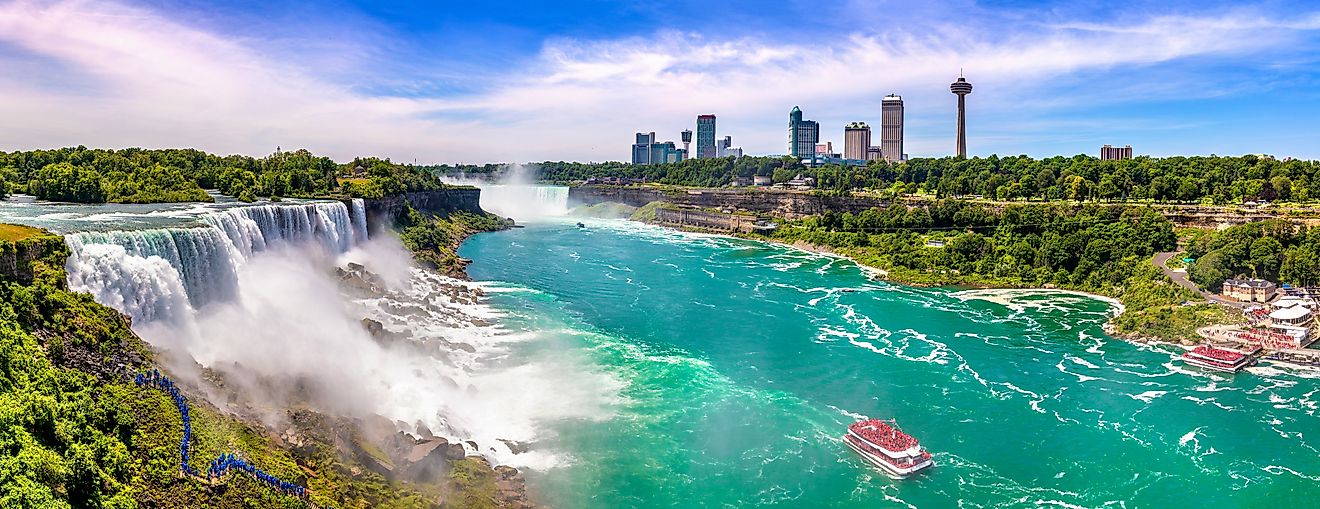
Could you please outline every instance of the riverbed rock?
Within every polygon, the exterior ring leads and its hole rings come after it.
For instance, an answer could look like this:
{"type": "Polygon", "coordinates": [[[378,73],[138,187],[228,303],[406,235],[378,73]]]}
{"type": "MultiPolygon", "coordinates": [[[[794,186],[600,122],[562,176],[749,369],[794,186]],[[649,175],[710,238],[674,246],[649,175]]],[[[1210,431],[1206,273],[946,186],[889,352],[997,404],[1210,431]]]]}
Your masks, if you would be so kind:
{"type": "Polygon", "coordinates": [[[530,450],[529,444],[517,441],[505,439],[497,439],[507,446],[513,454],[521,454],[530,450]]]}

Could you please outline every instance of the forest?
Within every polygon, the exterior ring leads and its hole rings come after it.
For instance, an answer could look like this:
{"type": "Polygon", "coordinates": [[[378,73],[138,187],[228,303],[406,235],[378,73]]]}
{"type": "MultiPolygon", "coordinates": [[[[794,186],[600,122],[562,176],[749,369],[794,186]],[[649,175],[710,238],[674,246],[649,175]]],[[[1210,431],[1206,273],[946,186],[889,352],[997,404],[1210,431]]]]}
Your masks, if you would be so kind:
{"type": "Polygon", "coordinates": [[[787,223],[770,235],[770,239],[788,243],[800,241],[827,247],[871,267],[883,268],[891,280],[913,284],[1006,287],[1039,287],[1077,290],[1118,298],[1129,310],[1113,322],[1118,333],[1173,339],[1189,338],[1197,326],[1231,320],[1214,305],[1183,306],[1200,298],[1197,294],[1173,284],[1150,262],[1155,252],[1174,250],[1178,240],[1170,221],[1149,207],[1126,205],[1015,204],[997,211],[975,203],[958,200],[938,200],[926,208],[908,208],[900,204],[858,213],[830,213],[787,223]]]}
{"type": "Polygon", "coordinates": [[[281,151],[259,158],[238,155],[220,156],[193,149],[166,149],[154,150],[133,148],[117,150],[91,149],[81,147],[0,153],[0,190],[7,192],[26,192],[40,199],[88,203],[136,203],[214,201],[205,190],[211,189],[243,201],[253,201],[258,198],[301,197],[377,197],[409,191],[440,189],[444,185],[429,171],[379,158],[357,158],[343,165],[305,150],[281,151]]]}
{"type": "Polygon", "coordinates": [[[933,201],[929,208],[909,208],[898,203],[884,209],[870,209],[858,214],[832,212],[787,224],[772,235],[783,241],[803,240],[816,244],[851,249],[876,262],[875,266],[908,273],[913,278],[931,281],[947,278],[950,282],[1003,281],[1038,286],[1048,283],[1096,291],[1122,284],[1133,274],[1125,259],[1138,259],[1144,262],[1157,252],[1174,249],[1177,239],[1169,220],[1147,207],[1045,204],[1011,205],[999,212],[981,205],[957,200],[933,201]]]}
{"type": "MultiPolygon", "coordinates": [[[[786,157],[757,157],[698,159],[659,165],[635,165],[617,162],[594,163],[546,162],[536,164],[541,181],[565,183],[595,178],[618,177],[670,185],[713,187],[730,185],[735,177],[770,176],[774,182],[784,182],[800,174],[815,178],[820,189],[844,192],[865,189],[907,194],[923,193],[940,198],[975,196],[1006,201],[1039,201],[1062,200],[1108,202],[1140,202],[1214,204],[1234,204],[1257,200],[1307,203],[1320,199],[1320,190],[1313,189],[1320,172],[1320,162],[1300,160],[1278,160],[1265,156],[1243,156],[1139,157],[1128,160],[1103,160],[1085,155],[1037,159],[1025,156],[992,156],[981,158],[918,158],[895,164],[872,160],[865,166],[826,165],[812,169],[786,157]]],[[[494,175],[504,171],[505,165],[435,166],[427,168],[444,174],[494,175]]]]}
{"type": "Polygon", "coordinates": [[[1196,260],[1188,266],[1188,276],[1201,288],[1217,291],[1225,279],[1239,277],[1254,277],[1301,286],[1320,286],[1320,228],[1307,228],[1285,220],[1269,220],[1230,227],[1220,231],[1195,230],[1187,243],[1187,256],[1196,260]]]}

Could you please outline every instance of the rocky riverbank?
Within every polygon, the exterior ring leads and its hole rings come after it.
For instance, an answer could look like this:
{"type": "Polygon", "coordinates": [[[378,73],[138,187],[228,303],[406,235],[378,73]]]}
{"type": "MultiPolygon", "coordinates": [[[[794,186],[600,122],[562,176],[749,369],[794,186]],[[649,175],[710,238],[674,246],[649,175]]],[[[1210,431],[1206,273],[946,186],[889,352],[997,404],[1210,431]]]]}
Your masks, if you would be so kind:
{"type": "MultiPolygon", "coordinates": [[[[500,444],[483,444],[468,437],[454,435],[461,430],[449,430],[449,436],[443,436],[420,422],[408,423],[373,415],[368,427],[353,435],[356,440],[349,440],[354,457],[372,471],[394,481],[425,482],[429,479],[445,478],[449,492],[495,502],[494,507],[525,509],[534,507],[521,472],[506,465],[492,466],[484,452],[492,450],[492,445],[501,445],[516,455],[527,451],[529,445],[502,438],[494,439],[500,444]]],[[[384,348],[407,351],[412,355],[432,357],[445,364],[462,365],[461,359],[479,355],[477,346],[450,338],[416,332],[412,326],[419,323],[434,323],[439,319],[456,328],[492,328],[496,325],[486,318],[462,311],[479,305],[486,295],[484,290],[456,279],[428,276],[424,292],[404,291],[391,287],[388,281],[359,264],[350,263],[335,270],[344,295],[372,312],[362,318],[361,324],[370,337],[384,348]]],[[[456,388],[461,384],[445,375],[445,383],[456,388]]],[[[461,272],[462,265],[451,270],[461,272]]]]}

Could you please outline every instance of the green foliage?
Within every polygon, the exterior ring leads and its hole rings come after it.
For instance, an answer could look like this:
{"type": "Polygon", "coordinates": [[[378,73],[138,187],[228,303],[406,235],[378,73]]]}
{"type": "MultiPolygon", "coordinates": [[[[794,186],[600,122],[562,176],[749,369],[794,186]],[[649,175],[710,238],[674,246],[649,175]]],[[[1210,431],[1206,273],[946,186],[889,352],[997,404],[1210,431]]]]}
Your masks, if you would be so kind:
{"type": "Polygon", "coordinates": [[[146,150],[142,149],[105,150],[73,147],[54,150],[0,153],[0,194],[8,190],[8,182],[13,182],[40,199],[92,203],[110,202],[135,203],[213,201],[203,189],[213,188],[224,194],[249,202],[261,197],[332,197],[345,196],[373,198],[413,191],[441,189],[443,185],[430,170],[374,158],[360,158],[342,166],[327,157],[317,156],[306,150],[275,153],[263,158],[232,155],[223,157],[191,149],[146,150]],[[368,169],[364,175],[341,187],[338,175],[351,173],[358,165],[368,169]]]}
{"type": "MultiPolygon", "coordinates": [[[[1320,162],[1297,160],[1282,161],[1254,156],[1140,157],[1128,160],[1104,161],[1085,155],[1039,159],[1023,156],[993,156],[982,158],[919,158],[900,163],[873,161],[861,167],[823,166],[809,169],[788,158],[760,157],[691,159],[676,164],[636,165],[618,162],[593,163],[545,162],[536,165],[541,180],[556,182],[582,181],[591,178],[617,177],[684,186],[722,186],[730,183],[734,177],[771,176],[775,182],[784,182],[799,173],[816,179],[820,188],[837,190],[858,189],[887,190],[897,183],[913,186],[902,190],[908,194],[922,192],[940,197],[978,196],[1003,200],[1151,201],[1155,202],[1228,204],[1254,200],[1314,202],[1320,194],[1310,186],[1320,178],[1320,162]]],[[[496,177],[509,170],[503,165],[477,166],[436,166],[428,168],[440,173],[496,177]]]]}
{"type": "Polygon", "coordinates": [[[656,218],[656,213],[657,209],[669,206],[671,206],[665,202],[659,201],[653,201],[633,211],[630,217],[631,220],[643,222],[654,222],[656,218]]]}
{"type": "Polygon", "coordinates": [[[1304,227],[1285,220],[1269,220],[1235,226],[1221,231],[1196,235],[1188,242],[1187,254],[1197,260],[1188,267],[1188,274],[1191,280],[1204,289],[1217,289],[1225,279],[1248,276],[1308,286],[1320,284],[1320,229],[1304,227]]]}
{"type": "Polygon", "coordinates": [[[773,233],[772,238],[786,242],[802,241],[832,248],[866,263],[889,271],[893,279],[920,284],[962,284],[1018,287],[1049,285],[1115,296],[1139,306],[1174,304],[1197,296],[1169,282],[1148,262],[1154,253],[1172,249],[1176,242],[1171,223],[1151,208],[1089,205],[1069,206],[1054,204],[1009,205],[998,212],[979,204],[958,200],[940,200],[925,208],[910,208],[897,204],[884,209],[869,209],[858,214],[830,212],[788,224],[773,233]],[[927,241],[944,241],[943,247],[927,247],[927,241]]]}
{"type": "MultiPolygon", "coordinates": [[[[62,261],[67,252],[52,247],[50,256],[34,263],[37,274],[31,286],[11,281],[0,282],[0,451],[0,506],[43,508],[82,507],[137,507],[129,495],[133,480],[129,440],[135,417],[113,385],[100,384],[89,372],[57,367],[55,362],[65,349],[54,345],[77,345],[103,353],[127,347],[145,351],[120,314],[91,302],[89,297],[64,290],[62,261]]],[[[52,241],[62,245],[60,237],[51,236],[52,241]]]]}
{"type": "Polygon", "coordinates": [[[493,509],[499,506],[497,502],[497,487],[494,474],[489,466],[475,458],[466,458],[454,463],[451,479],[455,486],[457,494],[452,500],[446,501],[455,509],[493,509]]]}
{"type": "MultiPolygon", "coordinates": [[[[134,386],[126,375],[140,369],[151,354],[129,328],[127,319],[113,310],[94,303],[88,295],[70,292],[65,286],[64,259],[69,254],[61,237],[48,234],[25,238],[22,243],[44,242],[43,256],[32,262],[33,281],[28,285],[0,275],[0,507],[43,509],[81,508],[130,509],[138,507],[178,508],[213,507],[305,508],[307,504],[241,474],[231,474],[218,489],[179,474],[182,421],[177,409],[166,393],[134,386]],[[77,351],[78,358],[63,358],[77,351]]],[[[340,454],[327,427],[313,427],[297,455],[272,442],[267,434],[194,398],[191,402],[194,462],[235,452],[281,478],[305,480],[317,505],[358,508],[431,508],[443,487],[390,482],[340,454]]],[[[462,460],[447,480],[457,507],[493,507],[493,473],[475,460],[462,460]]],[[[16,255],[20,249],[15,242],[0,241],[0,256],[16,255]]],[[[489,219],[473,219],[474,224],[489,224],[489,219]]]]}
{"type": "Polygon", "coordinates": [[[1234,323],[1242,320],[1240,313],[1230,312],[1226,307],[1215,304],[1204,303],[1187,306],[1177,305],[1168,305],[1146,308],[1131,307],[1112,321],[1115,331],[1123,334],[1168,340],[1199,340],[1196,329],[1208,325],[1234,323]]]}
{"type": "Polygon", "coordinates": [[[414,255],[418,260],[451,273],[460,272],[465,262],[455,253],[462,241],[475,232],[505,229],[513,225],[510,220],[491,214],[479,214],[463,211],[452,212],[446,215],[433,215],[422,213],[409,205],[397,216],[395,225],[399,232],[401,241],[414,255]]]}

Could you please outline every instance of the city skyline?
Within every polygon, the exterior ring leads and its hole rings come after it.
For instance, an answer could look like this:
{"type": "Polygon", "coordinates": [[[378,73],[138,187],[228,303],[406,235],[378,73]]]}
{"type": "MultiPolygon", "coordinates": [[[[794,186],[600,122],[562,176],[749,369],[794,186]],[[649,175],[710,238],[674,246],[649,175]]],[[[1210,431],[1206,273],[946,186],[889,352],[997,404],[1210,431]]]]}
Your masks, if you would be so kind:
{"type": "Polygon", "coordinates": [[[877,127],[874,105],[886,93],[902,93],[905,101],[905,150],[912,158],[951,154],[948,79],[961,66],[976,80],[977,98],[970,103],[969,156],[996,154],[1059,155],[1090,154],[1110,140],[1122,140],[1153,156],[1262,153],[1312,159],[1320,156],[1308,118],[1320,113],[1311,61],[1320,56],[1320,9],[1308,3],[1138,2],[1114,6],[1083,2],[1007,3],[940,2],[896,9],[881,2],[786,4],[776,9],[725,7],[730,16],[695,16],[707,10],[695,2],[677,2],[665,8],[684,26],[644,23],[636,4],[516,4],[517,16],[502,16],[469,4],[427,9],[350,0],[333,6],[242,1],[221,7],[174,0],[136,2],[20,1],[0,5],[0,58],[11,72],[0,80],[0,113],[12,121],[0,128],[1,151],[83,145],[94,147],[192,147],[220,153],[267,154],[276,146],[304,148],[342,160],[368,154],[421,162],[516,160],[619,160],[622,137],[641,129],[686,125],[693,114],[716,112],[723,131],[734,132],[749,155],[782,152],[782,109],[798,104],[830,131],[860,118],[877,127]],[[812,13],[813,30],[797,30],[793,21],[812,13]],[[572,132],[559,126],[569,115],[580,120],[572,132]]]}

